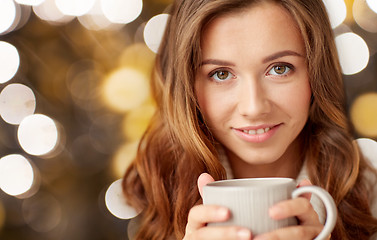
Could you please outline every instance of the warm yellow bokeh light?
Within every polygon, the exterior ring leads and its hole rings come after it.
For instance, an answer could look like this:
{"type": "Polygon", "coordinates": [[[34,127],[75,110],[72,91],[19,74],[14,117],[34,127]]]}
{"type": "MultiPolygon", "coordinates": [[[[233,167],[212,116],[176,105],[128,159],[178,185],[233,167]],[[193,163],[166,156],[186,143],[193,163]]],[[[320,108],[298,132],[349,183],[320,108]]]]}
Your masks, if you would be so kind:
{"type": "Polygon", "coordinates": [[[138,141],[134,141],[136,142],[128,142],[119,148],[116,153],[113,160],[112,166],[113,172],[116,178],[122,178],[124,174],[128,166],[129,166],[136,156],[138,145],[138,141]]]}
{"type": "Polygon", "coordinates": [[[139,140],[146,129],[155,111],[155,107],[152,105],[144,105],[132,111],[127,114],[123,122],[123,127],[125,136],[130,140],[139,140]]]}
{"type": "Polygon", "coordinates": [[[145,101],[149,94],[149,79],[143,73],[131,68],[122,68],[111,73],[105,80],[103,88],[103,92],[104,98],[107,104],[112,108],[117,111],[121,112],[125,112],[133,109],[138,107],[145,101]]]}
{"type": "Polygon", "coordinates": [[[354,125],[357,132],[362,135],[368,137],[377,137],[377,93],[377,92],[364,94],[358,97],[353,103],[351,107],[351,120],[354,125]]]}
{"type": "Polygon", "coordinates": [[[121,55],[120,58],[119,62],[121,66],[126,67],[137,69],[143,72],[148,76],[150,76],[152,72],[153,67],[155,58],[155,53],[150,50],[145,44],[141,43],[137,43],[132,45],[131,45],[124,50],[121,55]]]}

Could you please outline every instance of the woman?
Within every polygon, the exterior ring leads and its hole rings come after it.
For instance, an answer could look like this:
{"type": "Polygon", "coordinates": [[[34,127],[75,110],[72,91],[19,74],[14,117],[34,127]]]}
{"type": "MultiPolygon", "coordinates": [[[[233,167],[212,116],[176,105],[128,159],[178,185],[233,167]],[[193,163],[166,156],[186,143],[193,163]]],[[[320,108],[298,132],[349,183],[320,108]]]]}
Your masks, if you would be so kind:
{"type": "MultiPolygon", "coordinates": [[[[201,206],[200,187],[211,181],[229,178],[282,176],[300,179],[304,176],[310,179],[311,184],[323,187],[332,195],[338,207],[339,217],[331,239],[369,239],[377,229],[377,220],[372,216],[368,193],[374,185],[375,173],[353,142],[349,123],[346,117],[342,78],[332,32],[322,0],[176,0],[172,7],[171,14],[157,59],[154,78],[152,82],[158,109],[140,144],[137,158],[126,172],[123,185],[126,196],[132,206],[143,210],[135,239],[252,239],[252,232],[238,227],[207,227],[206,223],[226,220],[230,215],[229,211],[218,206],[201,206]]],[[[279,204],[270,210],[270,217],[278,219],[296,215],[301,225],[275,231],[253,239],[313,239],[322,229],[320,210],[310,204],[309,199],[304,197],[279,204]]],[[[308,185],[309,181],[303,181],[300,185],[308,185]]]]}

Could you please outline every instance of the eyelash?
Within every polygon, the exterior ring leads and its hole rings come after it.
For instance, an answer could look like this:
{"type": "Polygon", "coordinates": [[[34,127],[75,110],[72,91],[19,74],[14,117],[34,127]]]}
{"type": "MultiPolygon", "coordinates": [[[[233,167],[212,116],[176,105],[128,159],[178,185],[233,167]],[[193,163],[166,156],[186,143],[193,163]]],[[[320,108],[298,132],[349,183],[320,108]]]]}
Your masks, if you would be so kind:
{"type": "Polygon", "coordinates": [[[221,68],[220,69],[216,69],[212,71],[208,74],[209,78],[214,81],[220,83],[228,80],[231,79],[235,78],[235,74],[233,74],[230,70],[221,68]],[[217,79],[214,78],[215,74],[219,73],[220,72],[226,72],[230,74],[230,78],[228,79],[223,80],[217,79]]]}
{"type": "MultiPolygon", "coordinates": [[[[280,77],[284,77],[288,76],[291,72],[295,70],[295,68],[292,64],[286,63],[280,62],[282,63],[276,63],[269,67],[267,72],[266,74],[267,76],[280,77]],[[288,68],[287,72],[280,74],[270,74],[270,72],[276,67],[284,67],[288,68]]],[[[210,79],[218,83],[220,83],[228,80],[230,79],[234,79],[236,76],[230,70],[221,68],[220,69],[216,69],[210,72],[208,75],[210,79]],[[230,78],[228,79],[228,78],[223,80],[217,79],[214,78],[215,74],[219,73],[220,72],[226,72],[230,74],[230,78]]]]}
{"type": "Polygon", "coordinates": [[[291,72],[295,70],[295,67],[291,64],[287,63],[283,63],[283,62],[281,63],[276,63],[271,66],[268,70],[266,74],[268,76],[280,77],[284,77],[288,76],[291,72]],[[284,67],[288,68],[288,71],[283,73],[284,74],[271,74],[269,73],[277,67],[284,67]]]}

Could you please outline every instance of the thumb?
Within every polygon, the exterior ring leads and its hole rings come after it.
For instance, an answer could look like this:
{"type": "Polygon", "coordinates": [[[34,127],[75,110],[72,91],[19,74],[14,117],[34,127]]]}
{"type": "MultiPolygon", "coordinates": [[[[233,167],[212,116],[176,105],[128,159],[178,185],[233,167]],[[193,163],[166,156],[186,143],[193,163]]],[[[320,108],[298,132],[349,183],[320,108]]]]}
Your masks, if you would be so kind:
{"type": "Polygon", "coordinates": [[[203,186],[207,185],[207,184],[215,181],[211,175],[207,173],[202,173],[198,178],[197,185],[198,183],[199,194],[200,192],[201,197],[203,197],[203,186]]]}

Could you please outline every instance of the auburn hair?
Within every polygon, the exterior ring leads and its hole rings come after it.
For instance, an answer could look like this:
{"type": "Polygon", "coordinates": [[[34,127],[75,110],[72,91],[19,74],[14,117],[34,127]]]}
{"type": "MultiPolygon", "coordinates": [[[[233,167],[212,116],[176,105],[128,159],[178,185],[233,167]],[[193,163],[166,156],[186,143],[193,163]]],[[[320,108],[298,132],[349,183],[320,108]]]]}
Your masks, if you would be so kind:
{"type": "Polygon", "coordinates": [[[166,239],[172,237],[179,239],[183,238],[189,210],[201,201],[196,182],[199,175],[204,172],[211,174],[215,180],[226,179],[225,169],[220,163],[213,138],[204,121],[197,102],[194,89],[195,74],[201,61],[201,40],[203,28],[213,19],[221,15],[240,12],[249,7],[264,2],[278,4],[290,13],[299,28],[305,45],[309,79],[312,92],[312,99],[308,121],[300,135],[305,150],[304,154],[310,179],[314,185],[322,186],[332,195],[338,208],[338,220],[330,239],[369,239],[372,234],[377,231],[377,221],[371,214],[367,192],[369,189],[364,176],[365,171],[373,171],[353,141],[351,126],[347,117],[342,77],[332,30],[325,8],[321,0],[176,0],[172,5],[170,17],[157,55],[152,82],[153,95],[157,104],[156,112],[140,142],[137,156],[127,170],[123,180],[123,189],[126,197],[130,204],[137,209],[142,209],[136,239],[166,239]]]}

